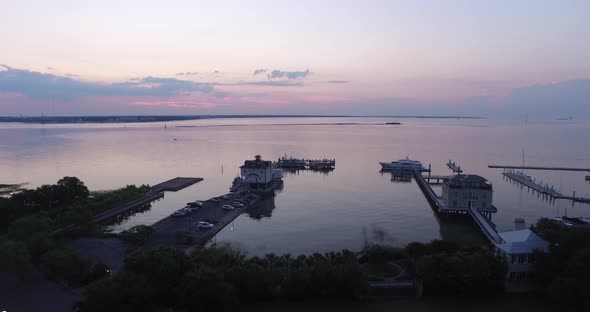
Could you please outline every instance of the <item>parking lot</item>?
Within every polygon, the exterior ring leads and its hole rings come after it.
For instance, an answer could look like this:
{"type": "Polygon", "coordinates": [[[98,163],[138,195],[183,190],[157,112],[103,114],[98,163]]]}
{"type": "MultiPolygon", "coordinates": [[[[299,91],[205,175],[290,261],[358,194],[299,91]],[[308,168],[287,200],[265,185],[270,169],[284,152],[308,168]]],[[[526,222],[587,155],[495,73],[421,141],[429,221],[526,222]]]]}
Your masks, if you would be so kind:
{"type": "Polygon", "coordinates": [[[192,245],[203,246],[220,231],[243,212],[250,208],[259,198],[255,195],[251,195],[252,199],[247,199],[247,194],[241,195],[236,192],[220,196],[218,202],[212,200],[202,201],[203,205],[195,211],[182,216],[169,216],[152,225],[152,227],[155,231],[149,241],[144,244],[148,247],[157,246],[177,246],[177,233],[182,232],[188,233],[193,239],[192,245]],[[247,204],[240,208],[236,207],[232,210],[226,210],[221,207],[224,205],[230,205],[236,200],[242,200],[247,204]],[[205,229],[197,227],[198,221],[205,221],[213,224],[213,228],[205,229]]]}

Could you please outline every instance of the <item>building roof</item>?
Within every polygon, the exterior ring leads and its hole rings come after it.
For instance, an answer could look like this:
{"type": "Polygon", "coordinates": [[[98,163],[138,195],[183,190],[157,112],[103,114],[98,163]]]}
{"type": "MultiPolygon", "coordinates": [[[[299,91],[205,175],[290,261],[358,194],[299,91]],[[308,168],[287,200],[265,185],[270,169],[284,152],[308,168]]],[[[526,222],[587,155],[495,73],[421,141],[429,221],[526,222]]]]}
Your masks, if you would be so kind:
{"type": "Polygon", "coordinates": [[[449,178],[449,182],[456,184],[462,184],[466,183],[473,184],[483,184],[487,182],[487,179],[484,178],[478,175],[468,174],[459,174],[457,175],[452,176],[454,177],[449,178]]]}
{"type": "Polygon", "coordinates": [[[269,161],[262,160],[260,155],[256,155],[254,160],[247,160],[243,163],[245,164],[239,167],[242,168],[250,168],[254,169],[267,168],[271,166],[273,162],[269,161]]]}
{"type": "Polygon", "coordinates": [[[547,251],[548,249],[549,243],[527,228],[523,230],[512,231],[499,233],[499,235],[504,243],[496,244],[497,247],[510,254],[517,254],[532,253],[536,249],[543,251],[547,251]]]}

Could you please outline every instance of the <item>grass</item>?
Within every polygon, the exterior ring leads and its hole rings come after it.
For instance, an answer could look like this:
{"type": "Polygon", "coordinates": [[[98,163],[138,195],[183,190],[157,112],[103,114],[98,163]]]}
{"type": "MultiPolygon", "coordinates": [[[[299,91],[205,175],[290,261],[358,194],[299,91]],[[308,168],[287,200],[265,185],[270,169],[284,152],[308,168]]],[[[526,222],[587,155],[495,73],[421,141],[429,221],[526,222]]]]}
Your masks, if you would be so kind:
{"type": "Polygon", "coordinates": [[[111,209],[115,206],[131,201],[135,199],[149,191],[149,187],[143,186],[138,187],[134,185],[129,185],[123,188],[109,191],[92,192],[88,198],[80,202],[75,204],[75,206],[83,207],[89,210],[94,214],[100,213],[111,209]]]}

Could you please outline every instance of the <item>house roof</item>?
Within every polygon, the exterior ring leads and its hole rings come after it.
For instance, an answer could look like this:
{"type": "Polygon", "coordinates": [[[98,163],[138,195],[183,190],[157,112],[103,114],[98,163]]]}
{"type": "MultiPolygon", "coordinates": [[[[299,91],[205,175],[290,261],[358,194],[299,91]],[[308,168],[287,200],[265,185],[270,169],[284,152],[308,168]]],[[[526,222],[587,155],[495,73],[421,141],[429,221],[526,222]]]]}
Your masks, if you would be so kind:
{"type": "Polygon", "coordinates": [[[244,161],[244,165],[240,166],[240,168],[256,168],[254,169],[263,168],[267,168],[271,166],[273,162],[269,161],[262,160],[260,155],[256,155],[255,160],[248,160],[244,161]]]}
{"type": "Polygon", "coordinates": [[[506,252],[506,253],[515,254],[531,253],[536,249],[543,251],[547,251],[549,243],[530,230],[528,229],[514,231],[504,232],[498,233],[504,243],[496,244],[496,246],[506,252]]]}
{"type": "Polygon", "coordinates": [[[470,183],[471,184],[482,184],[484,183],[488,180],[478,175],[469,174],[463,175],[464,174],[459,174],[450,178],[449,181],[450,182],[454,184],[470,183]]]}

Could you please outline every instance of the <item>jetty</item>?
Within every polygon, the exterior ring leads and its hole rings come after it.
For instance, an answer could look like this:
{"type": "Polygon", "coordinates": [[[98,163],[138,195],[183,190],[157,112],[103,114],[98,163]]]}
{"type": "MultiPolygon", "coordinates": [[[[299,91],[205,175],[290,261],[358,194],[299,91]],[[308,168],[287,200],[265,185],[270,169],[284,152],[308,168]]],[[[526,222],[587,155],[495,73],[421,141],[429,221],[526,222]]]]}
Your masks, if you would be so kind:
{"type": "Polygon", "coordinates": [[[448,160],[450,161],[446,164],[448,168],[454,172],[459,174],[463,172],[463,171],[460,166],[450,160],[448,160]]]}
{"type": "Polygon", "coordinates": [[[590,198],[576,197],[574,190],[572,196],[568,196],[561,193],[555,190],[554,187],[534,179],[520,171],[510,169],[503,172],[503,175],[508,178],[508,179],[535,191],[540,194],[550,199],[560,199],[569,200],[574,202],[585,203],[590,203],[590,198]]]}
{"type": "Polygon", "coordinates": [[[244,200],[244,197],[234,192],[218,197],[219,201],[208,200],[202,201],[203,205],[196,211],[184,216],[168,216],[150,226],[155,230],[145,247],[164,246],[178,246],[184,249],[198,249],[204,247],[206,243],[210,240],[235,219],[244,212],[251,208],[261,198],[257,195],[252,195],[245,206],[241,208],[236,207],[232,210],[224,210],[222,207],[227,204],[231,205],[237,199],[244,200]],[[178,232],[182,232],[191,237],[192,242],[189,244],[179,244],[178,237],[178,232]],[[198,221],[205,221],[214,225],[212,229],[202,229],[197,227],[198,221]]]}
{"type": "Polygon", "coordinates": [[[183,189],[191,185],[199,182],[203,180],[203,178],[185,177],[177,177],[167,181],[157,184],[151,187],[152,192],[159,192],[170,191],[175,192],[179,190],[183,189]]]}
{"type": "MultiPolygon", "coordinates": [[[[154,186],[146,193],[133,200],[116,206],[108,210],[95,215],[90,222],[91,224],[95,224],[106,221],[131,210],[137,208],[164,197],[164,191],[177,191],[203,180],[203,178],[191,177],[177,177],[154,186]]],[[[58,229],[52,232],[51,235],[56,235],[61,233],[79,228],[79,224],[71,224],[58,229]]]]}
{"type": "Polygon", "coordinates": [[[283,156],[277,160],[274,164],[275,168],[287,169],[296,170],[304,170],[306,169],[318,171],[330,171],[335,169],[335,159],[329,159],[325,158],[321,159],[310,159],[298,158],[283,156]]]}
{"type": "Polygon", "coordinates": [[[544,170],[565,171],[583,171],[590,172],[590,168],[583,168],[561,167],[554,167],[534,166],[530,166],[500,165],[488,165],[488,168],[503,169],[511,169],[522,170],[526,169],[535,170],[544,170]]]}

